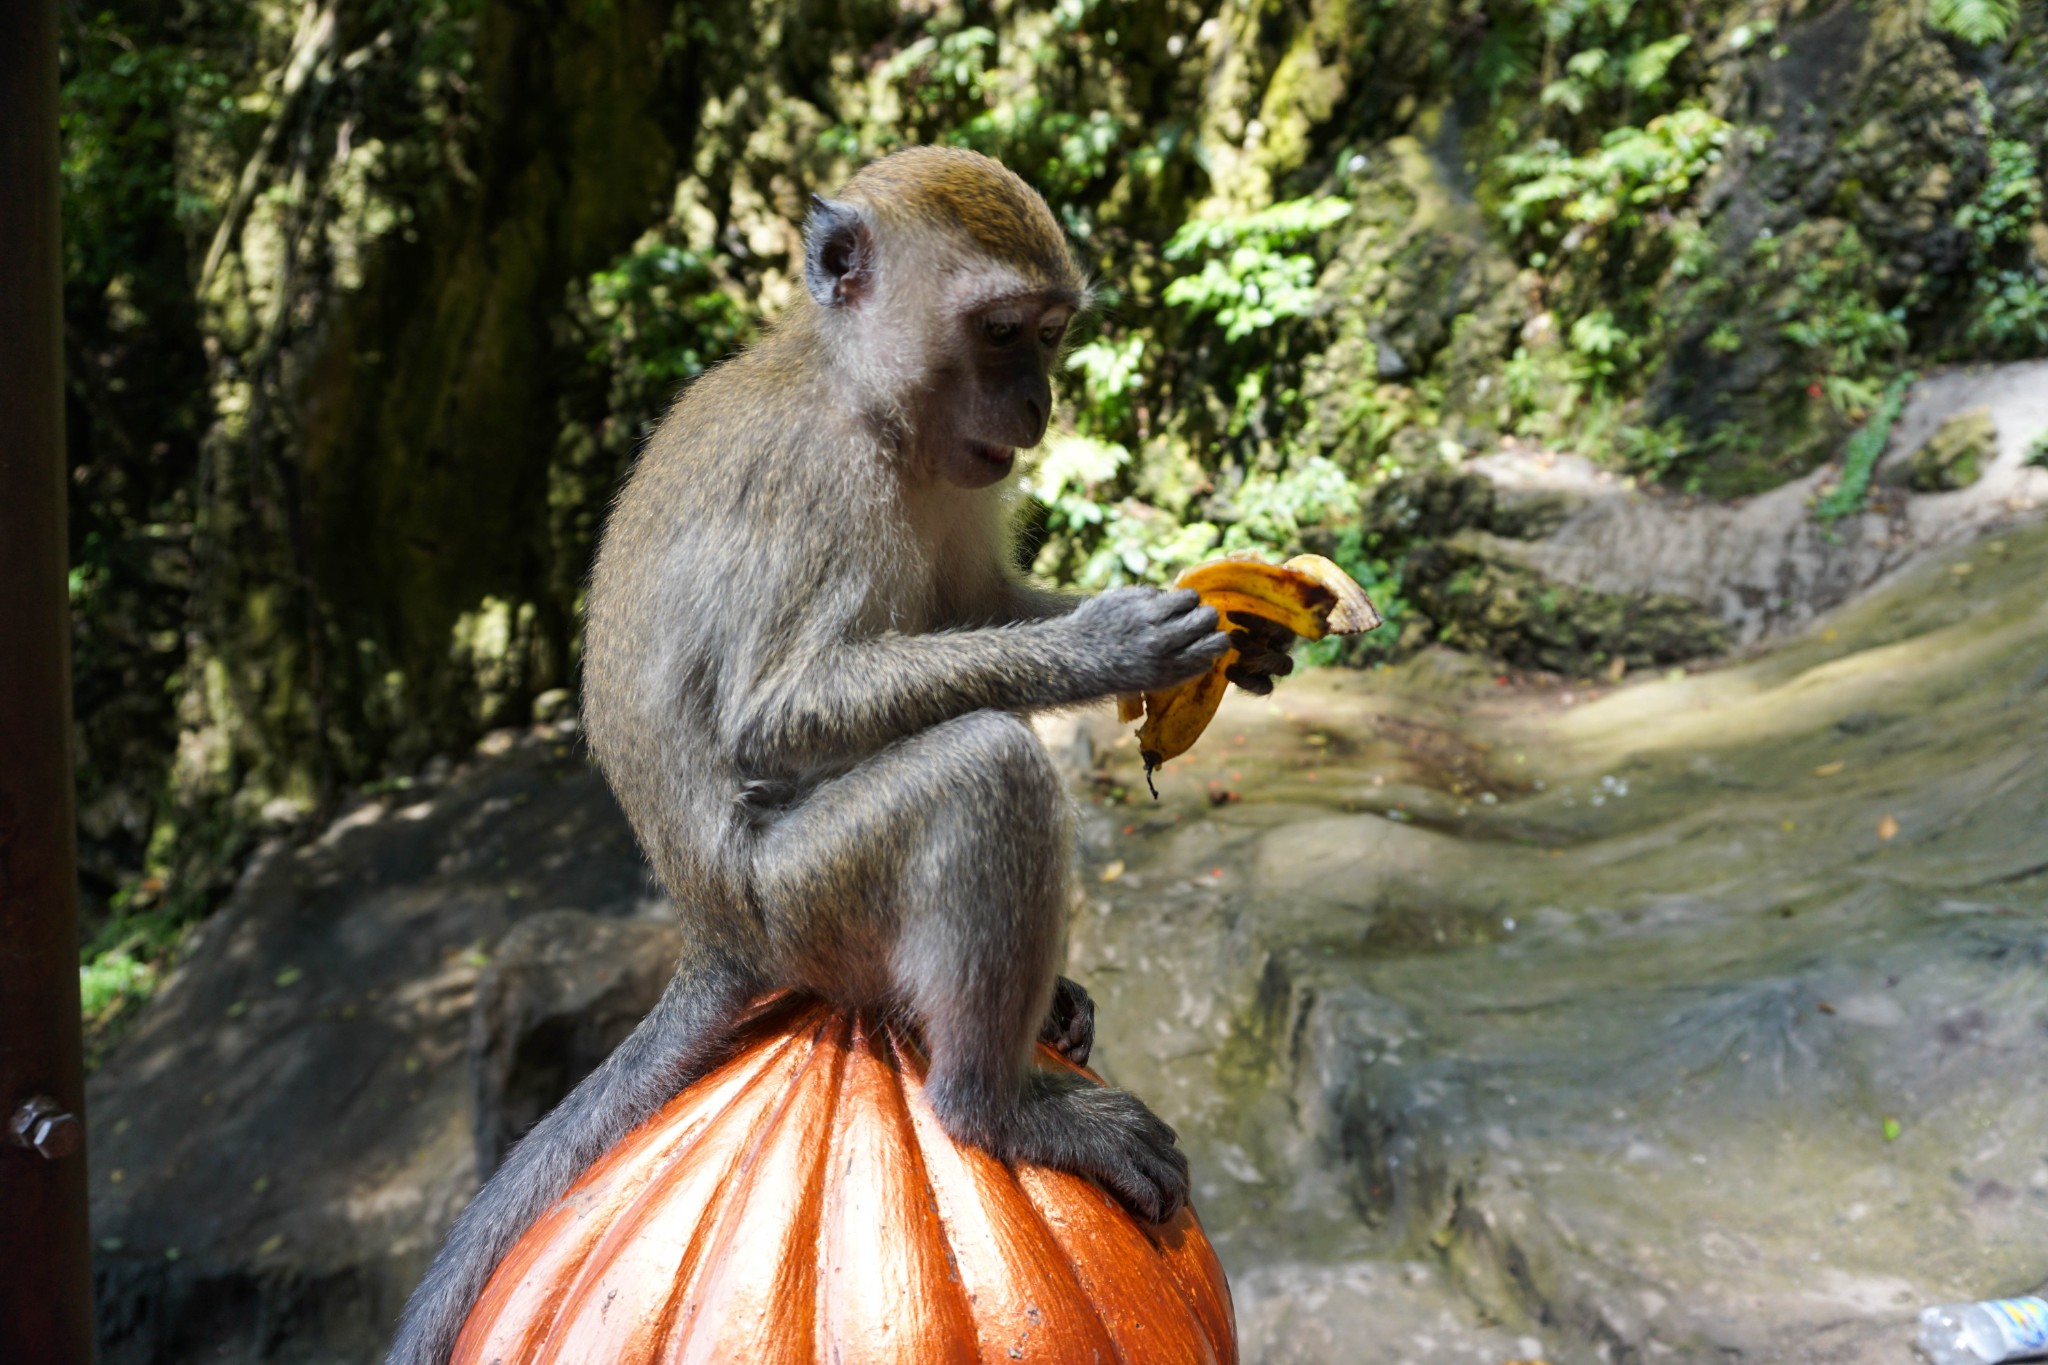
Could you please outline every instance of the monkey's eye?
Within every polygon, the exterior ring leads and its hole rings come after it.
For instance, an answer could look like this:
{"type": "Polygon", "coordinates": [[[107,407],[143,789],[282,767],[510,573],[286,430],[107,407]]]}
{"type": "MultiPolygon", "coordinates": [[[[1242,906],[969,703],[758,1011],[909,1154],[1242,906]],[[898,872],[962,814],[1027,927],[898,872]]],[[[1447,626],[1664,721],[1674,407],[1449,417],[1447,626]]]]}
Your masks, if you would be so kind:
{"type": "Polygon", "coordinates": [[[992,344],[1005,347],[1015,341],[1021,333],[1022,329],[1020,321],[1012,315],[995,315],[984,319],[982,324],[985,335],[992,344]]]}
{"type": "Polygon", "coordinates": [[[1062,339],[1065,329],[1065,322],[1054,322],[1041,327],[1039,334],[1042,345],[1049,349],[1057,346],[1062,339]]]}

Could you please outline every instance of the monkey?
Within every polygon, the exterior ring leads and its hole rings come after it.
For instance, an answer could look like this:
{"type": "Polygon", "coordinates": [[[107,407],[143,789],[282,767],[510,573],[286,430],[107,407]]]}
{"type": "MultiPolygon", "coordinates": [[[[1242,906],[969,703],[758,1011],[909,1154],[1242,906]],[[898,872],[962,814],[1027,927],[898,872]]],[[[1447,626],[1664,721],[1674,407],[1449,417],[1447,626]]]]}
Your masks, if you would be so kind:
{"type": "MultiPolygon", "coordinates": [[[[389,1365],[440,1365],[501,1255],[593,1160],[726,1054],[748,1001],[781,987],[909,1021],[928,1053],[927,1096],[947,1133],[1007,1161],[1044,1164],[1093,1178],[1139,1217],[1163,1223],[1186,1204],[1189,1174],[1174,1131],[1132,1094],[1031,1063],[1039,1037],[1085,1059],[1093,1022],[1087,993],[1058,975],[1068,901],[1069,795],[1025,716],[1173,684],[1205,670],[1232,642],[1194,592],[1129,586],[1082,598],[1031,585],[1014,566],[1016,456],[1042,442],[1052,413],[1051,373],[1091,290],[1045,200],[999,162],[964,149],[909,148],[867,165],[834,198],[815,197],[804,230],[803,290],[762,339],[689,385],[645,444],[602,533],[587,597],[582,698],[586,740],[686,928],[686,947],[662,998],[625,1042],[517,1145],[458,1220],[403,1314],[389,1365]]],[[[1283,650],[1263,641],[1236,672],[1255,687],[1289,666],[1283,650]]]]}

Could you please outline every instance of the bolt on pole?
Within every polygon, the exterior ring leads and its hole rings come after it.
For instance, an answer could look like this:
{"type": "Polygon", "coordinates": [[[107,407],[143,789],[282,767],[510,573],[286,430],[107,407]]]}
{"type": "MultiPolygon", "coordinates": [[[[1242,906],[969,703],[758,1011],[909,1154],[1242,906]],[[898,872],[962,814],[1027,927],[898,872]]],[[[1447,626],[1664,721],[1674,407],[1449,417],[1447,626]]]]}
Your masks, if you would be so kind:
{"type": "Polygon", "coordinates": [[[89,1365],[93,1351],[80,1014],[69,690],[69,629],[63,431],[57,98],[57,0],[0,2],[0,1360],[56,1365],[89,1365]]]}

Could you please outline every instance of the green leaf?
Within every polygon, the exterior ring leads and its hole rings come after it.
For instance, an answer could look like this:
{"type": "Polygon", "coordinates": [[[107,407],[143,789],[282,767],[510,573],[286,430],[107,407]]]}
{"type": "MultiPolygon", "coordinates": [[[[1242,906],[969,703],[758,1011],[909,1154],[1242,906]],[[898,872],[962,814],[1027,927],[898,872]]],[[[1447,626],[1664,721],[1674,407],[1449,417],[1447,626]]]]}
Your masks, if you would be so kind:
{"type": "Polygon", "coordinates": [[[1690,35],[1679,35],[1646,46],[1629,57],[1626,67],[1626,79],[1630,87],[1637,92],[1647,92],[1662,84],[1673,62],[1692,42],[1690,35]]]}
{"type": "Polygon", "coordinates": [[[1928,14],[1930,23],[1936,28],[1973,45],[2003,42],[2009,35],[2018,17],[2018,0],[1930,0],[1928,14]]]}

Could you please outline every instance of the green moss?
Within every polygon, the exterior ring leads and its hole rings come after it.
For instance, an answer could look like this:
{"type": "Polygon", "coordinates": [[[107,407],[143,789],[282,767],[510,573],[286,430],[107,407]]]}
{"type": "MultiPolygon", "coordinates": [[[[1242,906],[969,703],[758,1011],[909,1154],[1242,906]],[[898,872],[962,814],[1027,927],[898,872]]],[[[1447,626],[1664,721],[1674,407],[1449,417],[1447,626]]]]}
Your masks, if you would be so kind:
{"type": "Polygon", "coordinates": [[[1904,475],[1909,486],[1921,492],[1952,491],[1970,486],[1978,480],[1984,467],[1996,456],[1997,427],[1988,408],[1976,408],[1947,419],[1907,461],[1904,475]]]}

